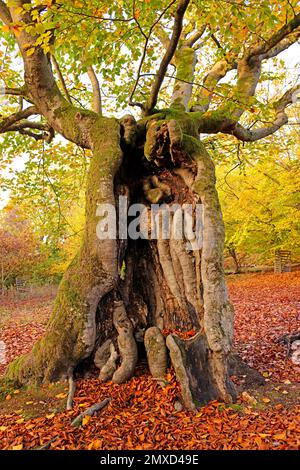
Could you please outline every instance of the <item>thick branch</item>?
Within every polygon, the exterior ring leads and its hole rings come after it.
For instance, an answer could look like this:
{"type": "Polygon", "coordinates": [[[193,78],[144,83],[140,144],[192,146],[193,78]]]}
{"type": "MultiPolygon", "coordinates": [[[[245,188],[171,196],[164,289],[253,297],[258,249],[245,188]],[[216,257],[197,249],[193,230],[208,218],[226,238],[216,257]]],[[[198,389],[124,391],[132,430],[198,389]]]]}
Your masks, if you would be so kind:
{"type": "Polygon", "coordinates": [[[39,114],[37,109],[35,106],[31,106],[23,110],[21,110],[3,119],[0,123],[0,131],[1,133],[6,132],[7,129],[16,123],[33,115],[35,115],[39,114]]]}
{"type": "Polygon", "coordinates": [[[52,63],[55,71],[56,72],[62,87],[64,92],[65,97],[70,104],[72,104],[71,98],[67,89],[65,81],[60,69],[59,65],[54,55],[52,55],[51,58],[52,63]]]}
{"type": "Polygon", "coordinates": [[[163,81],[168,67],[175,53],[180,37],[182,31],[183,19],[186,10],[189,4],[190,0],[179,0],[179,3],[175,13],[175,16],[173,30],[168,47],[165,53],[157,72],[155,80],[152,86],[148,102],[146,106],[147,113],[151,113],[157,102],[158,95],[163,81]]]}
{"type": "Polygon", "coordinates": [[[5,1],[0,0],[0,20],[6,24],[10,24],[12,20],[9,9],[8,8],[4,2],[5,1]]]}
{"type": "MultiPolygon", "coordinates": [[[[61,134],[67,139],[83,147],[87,148],[91,148],[90,136],[86,129],[92,125],[97,117],[95,113],[86,111],[80,108],[76,108],[61,94],[54,77],[51,65],[50,55],[43,52],[42,48],[36,45],[37,36],[30,35],[24,27],[16,37],[17,42],[23,59],[25,71],[25,83],[30,97],[39,111],[46,119],[49,124],[53,129],[61,134]],[[26,52],[30,49],[34,51],[29,56],[26,52]]],[[[29,11],[24,14],[19,12],[18,8],[11,7],[10,11],[13,21],[17,23],[28,24],[33,22],[29,11]]],[[[16,0],[16,6],[22,6],[24,2],[21,0],[16,0]]]]}
{"type": "Polygon", "coordinates": [[[204,24],[200,30],[192,34],[189,38],[185,40],[184,44],[188,47],[193,47],[196,43],[203,35],[206,29],[206,24],[204,24]]]}
{"type": "Polygon", "coordinates": [[[251,48],[248,54],[248,57],[260,56],[267,53],[278,44],[291,33],[300,26],[300,13],[298,13],[293,19],[283,26],[280,30],[275,33],[268,39],[261,42],[256,46],[251,48]]]}
{"type": "Polygon", "coordinates": [[[261,73],[262,65],[262,61],[275,56],[287,48],[297,40],[300,35],[300,14],[298,14],[288,23],[266,40],[262,40],[258,45],[250,47],[246,53],[238,62],[237,72],[238,72],[236,88],[236,92],[239,98],[239,105],[234,107],[230,104],[222,105],[218,112],[226,114],[236,121],[240,118],[247,108],[250,98],[254,96],[261,73]]]}
{"type": "Polygon", "coordinates": [[[26,97],[25,88],[18,88],[4,87],[0,87],[0,95],[8,95],[21,96],[27,99],[26,97]]]}
{"type": "Polygon", "coordinates": [[[220,60],[213,66],[204,79],[203,84],[204,85],[201,91],[197,100],[197,104],[193,107],[193,111],[206,112],[209,108],[216,86],[221,79],[231,70],[236,69],[237,65],[233,57],[230,57],[229,53],[225,58],[220,60]]]}
{"type": "Polygon", "coordinates": [[[93,92],[92,107],[93,111],[97,113],[98,114],[102,115],[102,107],[101,92],[99,82],[96,74],[92,66],[87,67],[87,73],[89,77],[92,87],[93,92]]]}
{"type": "Polygon", "coordinates": [[[300,37],[300,29],[299,29],[290,34],[276,45],[260,56],[262,60],[268,59],[272,58],[276,56],[280,53],[288,48],[297,41],[300,37]]]}
{"type": "Polygon", "coordinates": [[[300,86],[299,84],[289,90],[276,102],[272,105],[275,112],[275,120],[268,126],[256,129],[247,129],[234,119],[222,117],[217,113],[218,118],[214,119],[212,116],[206,119],[204,118],[199,120],[199,132],[212,133],[222,132],[223,133],[232,135],[245,142],[251,142],[256,141],[271,135],[288,122],[288,117],[286,113],[286,108],[291,104],[295,103],[299,98],[298,96],[300,92],[300,86]]]}

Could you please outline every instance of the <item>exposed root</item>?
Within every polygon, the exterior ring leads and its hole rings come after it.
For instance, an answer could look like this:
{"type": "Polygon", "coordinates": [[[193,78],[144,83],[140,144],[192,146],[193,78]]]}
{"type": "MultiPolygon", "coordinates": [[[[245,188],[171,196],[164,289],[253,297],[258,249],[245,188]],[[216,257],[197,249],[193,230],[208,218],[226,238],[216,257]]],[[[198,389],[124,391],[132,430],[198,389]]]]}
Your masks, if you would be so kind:
{"type": "Polygon", "coordinates": [[[167,350],[164,337],[158,327],[151,327],[146,330],[144,340],[145,347],[147,354],[148,363],[150,371],[153,377],[159,381],[159,382],[164,383],[164,377],[166,373],[168,359],[167,350]]]}
{"type": "Polygon", "coordinates": [[[116,363],[118,358],[118,354],[115,348],[113,343],[111,341],[110,346],[110,355],[107,361],[100,371],[99,378],[104,381],[108,381],[108,380],[112,379],[113,376],[117,368],[116,363]]]}
{"type": "Polygon", "coordinates": [[[97,368],[102,369],[103,367],[107,362],[111,354],[110,346],[112,342],[109,338],[97,349],[95,354],[94,361],[95,364],[97,368]]]}
{"type": "Polygon", "coordinates": [[[113,373],[112,381],[119,384],[124,382],[131,378],[134,372],[138,357],[137,345],[134,337],[133,326],[126,313],[123,301],[116,301],[113,316],[113,322],[118,334],[118,345],[121,358],[121,366],[113,373]]]}

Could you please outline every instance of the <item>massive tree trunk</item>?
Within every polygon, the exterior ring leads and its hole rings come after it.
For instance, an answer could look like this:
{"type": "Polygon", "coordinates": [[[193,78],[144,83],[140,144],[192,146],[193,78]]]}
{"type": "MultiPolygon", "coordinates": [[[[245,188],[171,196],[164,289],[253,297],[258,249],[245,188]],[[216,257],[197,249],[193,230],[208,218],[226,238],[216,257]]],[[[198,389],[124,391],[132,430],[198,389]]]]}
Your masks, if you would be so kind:
{"type": "Polygon", "coordinates": [[[235,395],[228,373],[228,358],[230,353],[233,329],[233,309],[228,299],[223,270],[224,227],[215,184],[214,166],[199,138],[193,115],[177,107],[153,115],[136,124],[129,115],[120,121],[99,117],[88,132],[93,152],[86,192],[86,227],[81,249],[69,267],[62,280],[46,334],[34,347],[31,353],[14,361],[8,368],[7,377],[15,382],[24,383],[59,379],[68,375],[81,365],[90,363],[93,358],[100,371],[100,379],[121,383],[132,377],[137,362],[145,347],[151,372],[160,382],[163,378],[169,355],[182,388],[185,405],[191,409],[212,399],[232,401],[235,395]],[[160,236],[156,239],[112,239],[102,240],[97,236],[98,204],[112,204],[119,213],[119,195],[127,196],[130,204],[137,203],[144,204],[149,211],[151,204],[191,204],[194,212],[197,203],[203,206],[203,230],[201,246],[194,246],[192,241],[172,237],[165,239],[160,236]],[[194,338],[183,340],[181,333],[194,330],[194,338]]]}

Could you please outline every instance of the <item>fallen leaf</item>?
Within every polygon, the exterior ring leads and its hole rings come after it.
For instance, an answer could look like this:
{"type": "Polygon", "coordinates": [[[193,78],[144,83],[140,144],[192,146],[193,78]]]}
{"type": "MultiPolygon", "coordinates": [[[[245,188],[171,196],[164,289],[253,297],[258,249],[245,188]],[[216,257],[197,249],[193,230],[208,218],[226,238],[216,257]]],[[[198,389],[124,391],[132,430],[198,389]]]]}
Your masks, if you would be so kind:
{"type": "Polygon", "coordinates": [[[20,445],[16,445],[12,447],[12,450],[22,450],[23,448],[23,444],[18,444],[20,445]]]}
{"type": "Polygon", "coordinates": [[[263,397],[262,400],[264,403],[270,403],[271,401],[269,398],[265,397],[263,397]]]}
{"type": "Polygon", "coordinates": [[[67,397],[67,393],[58,393],[60,394],[55,395],[56,398],[61,399],[66,398],[67,397]]]}
{"type": "Polygon", "coordinates": [[[86,415],[88,416],[84,416],[82,420],[82,426],[84,426],[90,421],[91,417],[92,416],[86,415]]]}

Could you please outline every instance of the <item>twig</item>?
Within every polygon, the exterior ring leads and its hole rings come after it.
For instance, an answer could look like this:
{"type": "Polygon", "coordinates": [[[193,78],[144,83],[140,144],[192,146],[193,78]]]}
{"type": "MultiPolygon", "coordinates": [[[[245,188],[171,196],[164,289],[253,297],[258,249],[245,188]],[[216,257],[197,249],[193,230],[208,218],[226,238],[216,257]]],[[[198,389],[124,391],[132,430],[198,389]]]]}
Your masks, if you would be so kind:
{"type": "Polygon", "coordinates": [[[105,407],[109,403],[111,399],[110,398],[106,398],[101,402],[92,406],[85,411],[79,415],[72,421],[71,426],[73,426],[78,427],[76,426],[81,426],[83,418],[86,416],[93,416],[93,414],[99,411],[105,407]]]}
{"type": "Polygon", "coordinates": [[[56,436],[50,440],[45,444],[41,446],[35,448],[32,450],[48,450],[51,445],[58,437],[59,436],[56,436]]]}
{"type": "Polygon", "coordinates": [[[62,87],[64,92],[65,97],[70,104],[72,104],[72,101],[67,88],[64,78],[62,74],[58,63],[54,55],[51,56],[51,61],[55,70],[57,74],[62,87]]]}

